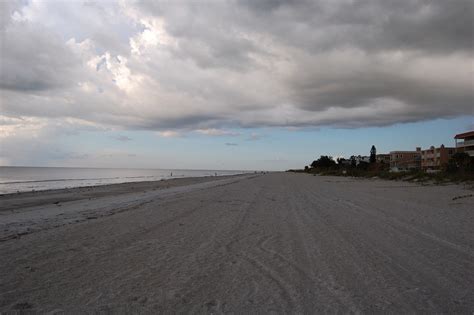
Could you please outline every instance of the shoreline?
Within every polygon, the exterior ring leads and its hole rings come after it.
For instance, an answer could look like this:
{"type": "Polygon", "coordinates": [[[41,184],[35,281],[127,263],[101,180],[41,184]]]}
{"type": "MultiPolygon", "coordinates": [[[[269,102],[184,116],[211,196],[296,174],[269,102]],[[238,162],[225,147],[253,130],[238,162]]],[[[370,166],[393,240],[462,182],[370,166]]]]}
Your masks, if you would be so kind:
{"type": "Polygon", "coordinates": [[[226,185],[247,178],[251,178],[259,175],[238,175],[197,177],[178,178],[167,180],[134,182],[86,187],[78,187],[71,189],[62,189],[33,192],[27,192],[0,196],[0,242],[18,238],[36,232],[70,224],[74,224],[111,215],[136,208],[151,202],[193,191],[226,185]]]}
{"type": "Polygon", "coordinates": [[[30,193],[34,194],[54,191],[70,191],[80,189],[89,189],[99,187],[103,187],[125,185],[129,185],[136,184],[141,185],[166,181],[181,180],[197,179],[201,178],[203,179],[216,178],[223,178],[235,176],[250,175],[254,175],[254,173],[242,173],[240,174],[225,175],[221,175],[213,176],[215,175],[205,176],[191,176],[170,178],[166,178],[155,180],[150,180],[136,181],[113,183],[109,183],[94,185],[80,186],[60,188],[51,188],[35,190],[27,190],[8,193],[0,193],[0,198],[4,196],[17,195],[21,195],[30,193]]]}
{"type": "Polygon", "coordinates": [[[84,187],[99,186],[113,184],[119,184],[132,182],[157,181],[179,178],[225,176],[248,174],[254,173],[256,171],[234,170],[188,170],[172,169],[168,170],[154,169],[143,169],[85,168],[59,168],[31,167],[0,167],[0,195],[39,191],[62,189],[70,189],[80,187],[84,187]],[[55,169],[51,171],[48,169],[55,169]]]}
{"type": "MultiPolygon", "coordinates": [[[[49,197],[53,199],[61,198],[60,195],[67,196],[63,201],[71,201],[89,198],[94,198],[117,194],[121,194],[134,193],[138,191],[155,190],[188,185],[198,183],[251,175],[257,175],[252,173],[243,173],[241,174],[215,176],[184,177],[145,181],[141,181],[117,183],[113,183],[98,185],[81,186],[77,187],[27,191],[23,191],[11,193],[0,194],[0,212],[12,210],[10,208],[4,209],[7,207],[5,202],[17,199],[19,200],[24,199],[28,200],[34,197],[41,197],[39,198],[49,197]]],[[[49,200],[42,202],[43,199],[30,203],[18,204],[17,208],[24,207],[35,206],[48,203],[49,200]]]]}

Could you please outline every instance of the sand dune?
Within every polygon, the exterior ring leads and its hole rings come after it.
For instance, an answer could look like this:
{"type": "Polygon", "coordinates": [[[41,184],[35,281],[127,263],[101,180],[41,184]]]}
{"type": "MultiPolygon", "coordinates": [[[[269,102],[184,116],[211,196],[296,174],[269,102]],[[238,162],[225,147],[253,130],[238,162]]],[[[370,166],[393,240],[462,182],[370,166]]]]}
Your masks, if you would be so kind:
{"type": "Polygon", "coordinates": [[[40,311],[181,312],[191,313],[262,312],[296,313],[333,312],[423,312],[469,313],[474,311],[474,219],[472,190],[459,186],[421,186],[409,183],[312,176],[304,174],[272,173],[264,175],[248,175],[223,178],[195,179],[179,183],[146,183],[133,187],[125,185],[101,187],[79,190],[5,196],[0,198],[0,312],[15,309],[32,309],[40,311]]]}

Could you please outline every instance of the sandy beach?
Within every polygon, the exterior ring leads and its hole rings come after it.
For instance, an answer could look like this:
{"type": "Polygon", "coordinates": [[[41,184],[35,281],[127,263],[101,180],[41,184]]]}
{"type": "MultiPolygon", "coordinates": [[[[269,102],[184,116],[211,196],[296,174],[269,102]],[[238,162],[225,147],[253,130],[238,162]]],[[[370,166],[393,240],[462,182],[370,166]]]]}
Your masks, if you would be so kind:
{"type": "Polygon", "coordinates": [[[290,173],[271,173],[220,177],[194,178],[4,195],[0,197],[0,311],[18,310],[140,313],[252,313],[389,312],[472,313],[474,309],[474,218],[472,189],[461,185],[425,186],[403,182],[315,176],[290,173]]]}

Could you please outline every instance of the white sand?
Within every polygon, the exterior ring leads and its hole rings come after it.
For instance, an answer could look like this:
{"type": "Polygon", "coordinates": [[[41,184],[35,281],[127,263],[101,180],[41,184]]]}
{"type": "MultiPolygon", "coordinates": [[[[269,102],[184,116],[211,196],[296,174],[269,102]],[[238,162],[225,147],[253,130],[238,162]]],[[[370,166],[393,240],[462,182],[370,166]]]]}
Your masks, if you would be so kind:
{"type": "Polygon", "coordinates": [[[32,309],[36,311],[135,312],[213,312],[261,312],[310,313],[327,311],[356,312],[427,312],[470,313],[474,311],[474,218],[472,190],[459,186],[422,186],[400,182],[311,176],[305,174],[273,173],[259,176],[251,175],[153,183],[127,184],[82,189],[0,196],[0,312],[15,309],[32,309]]]}

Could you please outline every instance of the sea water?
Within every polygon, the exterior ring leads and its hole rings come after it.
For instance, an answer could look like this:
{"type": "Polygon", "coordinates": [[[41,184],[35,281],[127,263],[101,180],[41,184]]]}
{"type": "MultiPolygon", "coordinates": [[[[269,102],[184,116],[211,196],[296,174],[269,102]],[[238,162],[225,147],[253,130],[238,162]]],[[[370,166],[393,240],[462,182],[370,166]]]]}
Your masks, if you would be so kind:
{"type": "Polygon", "coordinates": [[[111,184],[118,183],[145,181],[152,181],[164,179],[186,177],[220,176],[246,173],[249,171],[223,170],[190,170],[168,169],[129,169],[107,168],[77,168],[55,167],[8,167],[0,166],[0,194],[13,193],[18,192],[68,188],[111,184]]]}

